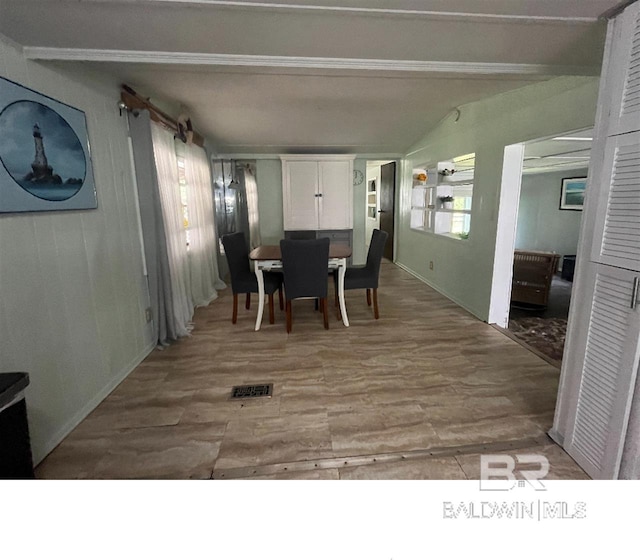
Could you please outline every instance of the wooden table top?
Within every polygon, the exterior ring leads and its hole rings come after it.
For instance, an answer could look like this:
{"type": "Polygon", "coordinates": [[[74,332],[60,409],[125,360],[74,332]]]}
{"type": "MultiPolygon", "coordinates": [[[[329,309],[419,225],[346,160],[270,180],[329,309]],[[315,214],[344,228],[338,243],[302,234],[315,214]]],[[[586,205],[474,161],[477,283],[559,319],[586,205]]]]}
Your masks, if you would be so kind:
{"type": "MultiPolygon", "coordinates": [[[[264,245],[255,248],[250,252],[249,257],[252,260],[281,260],[281,251],[279,245],[264,245]]],[[[352,252],[351,248],[345,245],[339,244],[330,244],[329,251],[329,258],[347,258],[351,256],[352,252]]]]}

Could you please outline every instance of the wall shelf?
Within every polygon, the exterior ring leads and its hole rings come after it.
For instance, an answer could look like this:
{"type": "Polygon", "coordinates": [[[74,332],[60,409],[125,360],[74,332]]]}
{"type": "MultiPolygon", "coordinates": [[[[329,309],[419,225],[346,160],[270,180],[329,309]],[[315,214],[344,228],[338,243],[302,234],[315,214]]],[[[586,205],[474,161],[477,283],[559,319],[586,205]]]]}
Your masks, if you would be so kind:
{"type": "Polygon", "coordinates": [[[427,165],[413,169],[413,181],[411,205],[411,229],[428,232],[454,239],[465,239],[469,234],[472,209],[474,167],[469,167],[469,162],[475,162],[475,154],[469,154],[452,160],[439,162],[433,165],[427,165]],[[453,208],[444,208],[439,200],[442,197],[454,197],[453,208]],[[451,175],[442,175],[443,169],[453,169],[457,171],[451,175]],[[427,181],[420,181],[416,178],[423,173],[427,173],[427,181]],[[465,167],[457,170],[457,162],[465,167]]]}
{"type": "Polygon", "coordinates": [[[454,213],[467,214],[471,215],[471,210],[461,209],[450,209],[438,208],[437,211],[439,213],[449,213],[456,214],[454,213]]]}

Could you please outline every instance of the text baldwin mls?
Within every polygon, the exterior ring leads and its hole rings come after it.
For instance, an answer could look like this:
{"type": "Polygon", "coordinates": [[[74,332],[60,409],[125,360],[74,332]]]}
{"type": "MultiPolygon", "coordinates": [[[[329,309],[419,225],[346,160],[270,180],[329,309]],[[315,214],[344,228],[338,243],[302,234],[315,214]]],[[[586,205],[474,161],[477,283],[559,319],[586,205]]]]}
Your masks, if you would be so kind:
{"type": "Polygon", "coordinates": [[[587,515],[587,506],[585,502],[570,503],[562,501],[553,502],[539,500],[535,501],[523,501],[505,502],[489,501],[467,502],[443,502],[443,519],[520,519],[533,520],[584,519],[587,515]]]}

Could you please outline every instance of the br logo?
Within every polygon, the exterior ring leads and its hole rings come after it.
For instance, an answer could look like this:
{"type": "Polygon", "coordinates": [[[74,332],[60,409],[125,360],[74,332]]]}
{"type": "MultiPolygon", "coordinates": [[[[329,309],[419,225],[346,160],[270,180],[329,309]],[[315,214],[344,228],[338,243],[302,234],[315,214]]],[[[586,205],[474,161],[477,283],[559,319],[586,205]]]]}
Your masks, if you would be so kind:
{"type": "Polygon", "coordinates": [[[550,466],[548,460],[545,456],[538,454],[515,454],[515,456],[503,454],[481,455],[480,490],[508,491],[518,487],[522,488],[529,487],[537,491],[547,490],[541,481],[548,475],[550,466]]]}

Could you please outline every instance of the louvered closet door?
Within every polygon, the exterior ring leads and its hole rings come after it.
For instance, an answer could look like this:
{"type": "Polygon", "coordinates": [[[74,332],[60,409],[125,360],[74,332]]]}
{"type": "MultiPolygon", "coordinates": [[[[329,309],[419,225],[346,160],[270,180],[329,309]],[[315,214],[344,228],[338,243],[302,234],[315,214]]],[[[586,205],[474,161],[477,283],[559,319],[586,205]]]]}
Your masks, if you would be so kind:
{"type": "Polygon", "coordinates": [[[610,137],[607,142],[603,167],[603,178],[601,186],[608,185],[608,189],[602,188],[594,231],[596,238],[593,246],[592,261],[637,271],[640,271],[640,133],[636,132],[619,136],[610,137]]]}
{"type": "Polygon", "coordinates": [[[613,84],[611,106],[616,109],[610,115],[610,119],[608,135],[618,134],[640,130],[640,1],[627,8],[629,15],[619,19],[616,23],[615,45],[611,57],[608,81],[613,84]]]}
{"type": "Polygon", "coordinates": [[[602,265],[594,265],[592,278],[593,304],[588,325],[588,332],[577,407],[569,432],[567,450],[591,477],[608,479],[617,478],[635,380],[638,368],[640,325],[640,303],[634,290],[640,274],[602,265]]]}

